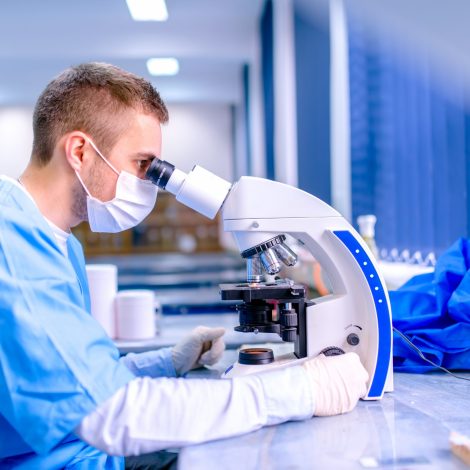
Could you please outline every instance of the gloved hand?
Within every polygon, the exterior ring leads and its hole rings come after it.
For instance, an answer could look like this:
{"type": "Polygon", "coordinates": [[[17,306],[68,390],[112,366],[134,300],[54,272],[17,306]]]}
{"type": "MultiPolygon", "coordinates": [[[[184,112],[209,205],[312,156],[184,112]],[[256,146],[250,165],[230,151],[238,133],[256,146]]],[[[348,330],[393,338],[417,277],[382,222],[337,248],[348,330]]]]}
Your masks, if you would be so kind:
{"type": "Polygon", "coordinates": [[[359,399],[363,397],[367,391],[366,385],[369,377],[367,372],[360,362],[359,356],[355,353],[342,354],[342,355],[326,357],[322,354],[314,358],[303,363],[302,366],[306,370],[308,379],[310,383],[315,407],[314,416],[330,416],[345,413],[351,411],[355,406],[359,399]]]}
{"type": "Polygon", "coordinates": [[[225,348],[225,344],[222,337],[225,332],[225,328],[210,328],[202,326],[198,326],[178,343],[172,348],[172,358],[175,369],[178,375],[182,375],[192,369],[206,365],[214,365],[221,357],[225,348]]]}

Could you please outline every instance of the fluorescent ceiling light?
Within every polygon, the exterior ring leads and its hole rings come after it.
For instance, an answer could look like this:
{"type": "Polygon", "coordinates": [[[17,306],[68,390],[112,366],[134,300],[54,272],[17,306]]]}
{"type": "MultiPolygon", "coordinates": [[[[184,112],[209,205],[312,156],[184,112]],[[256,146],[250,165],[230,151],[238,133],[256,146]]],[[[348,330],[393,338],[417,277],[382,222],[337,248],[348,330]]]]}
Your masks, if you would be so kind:
{"type": "Polygon", "coordinates": [[[164,0],[126,0],[126,2],[132,17],[135,21],[166,21],[168,18],[168,13],[166,5],[164,0]]]}
{"type": "Polygon", "coordinates": [[[177,59],[173,58],[152,58],[147,61],[147,68],[150,74],[155,76],[160,75],[176,75],[179,70],[179,64],[177,59]]]}

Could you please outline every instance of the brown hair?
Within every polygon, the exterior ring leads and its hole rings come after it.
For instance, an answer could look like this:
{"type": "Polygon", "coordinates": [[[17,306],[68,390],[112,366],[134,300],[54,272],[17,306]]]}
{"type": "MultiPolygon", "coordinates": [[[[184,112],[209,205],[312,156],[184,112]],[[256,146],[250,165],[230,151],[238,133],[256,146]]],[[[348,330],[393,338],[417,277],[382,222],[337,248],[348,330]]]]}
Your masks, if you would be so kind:
{"type": "Polygon", "coordinates": [[[80,130],[92,136],[97,145],[106,152],[112,148],[126,125],[124,117],[127,112],[135,110],[155,115],[163,125],[169,118],[168,111],[158,92],[147,80],[109,64],[93,62],[79,65],[67,69],[51,81],[39,97],[34,110],[33,121],[33,131],[34,135],[32,159],[42,167],[49,162],[58,139],[68,132],[80,130]]]}

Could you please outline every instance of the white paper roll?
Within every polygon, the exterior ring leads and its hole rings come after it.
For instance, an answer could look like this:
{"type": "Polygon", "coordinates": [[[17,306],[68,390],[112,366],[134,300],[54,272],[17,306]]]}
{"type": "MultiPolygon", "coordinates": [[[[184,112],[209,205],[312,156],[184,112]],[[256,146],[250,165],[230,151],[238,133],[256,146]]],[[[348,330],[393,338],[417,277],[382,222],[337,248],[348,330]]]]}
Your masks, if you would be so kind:
{"type": "Polygon", "coordinates": [[[152,290],[124,290],[119,292],[116,297],[116,336],[120,339],[132,340],[149,339],[154,337],[156,332],[155,298],[152,290]]]}
{"type": "Polygon", "coordinates": [[[88,264],[86,267],[90,293],[91,307],[91,312],[94,318],[102,325],[106,332],[111,338],[115,338],[115,306],[114,304],[117,291],[117,266],[109,264],[88,264]]]}

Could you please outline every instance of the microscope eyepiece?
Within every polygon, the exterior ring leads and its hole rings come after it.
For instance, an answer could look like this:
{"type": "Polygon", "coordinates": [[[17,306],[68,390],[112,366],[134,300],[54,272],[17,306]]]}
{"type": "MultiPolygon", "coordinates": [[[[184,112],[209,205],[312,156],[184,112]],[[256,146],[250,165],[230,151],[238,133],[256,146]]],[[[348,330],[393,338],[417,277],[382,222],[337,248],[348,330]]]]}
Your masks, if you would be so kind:
{"type": "Polygon", "coordinates": [[[146,178],[148,179],[157,186],[161,189],[165,189],[168,182],[170,178],[175,170],[175,166],[166,161],[160,159],[156,157],[151,163],[146,173],[146,178]]]}

